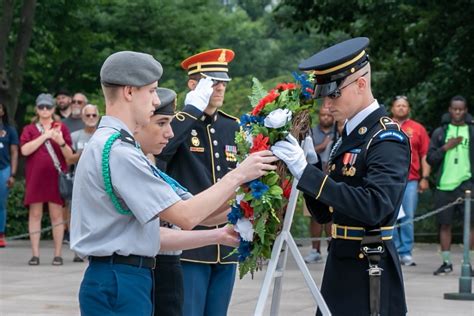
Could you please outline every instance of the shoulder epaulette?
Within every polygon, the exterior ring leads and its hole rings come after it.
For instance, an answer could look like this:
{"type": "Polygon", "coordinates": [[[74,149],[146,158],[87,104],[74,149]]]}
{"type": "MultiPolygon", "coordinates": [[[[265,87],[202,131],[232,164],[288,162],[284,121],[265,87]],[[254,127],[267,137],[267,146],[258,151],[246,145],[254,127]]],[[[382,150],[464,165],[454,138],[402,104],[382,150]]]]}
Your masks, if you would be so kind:
{"type": "Polygon", "coordinates": [[[120,138],[122,142],[128,143],[136,147],[136,143],[135,140],[132,135],[131,135],[126,131],[123,129],[121,129],[120,132],[120,138]]]}
{"type": "Polygon", "coordinates": [[[408,139],[404,132],[401,129],[399,124],[389,117],[384,116],[380,118],[379,123],[381,124],[382,128],[375,133],[371,138],[367,144],[366,149],[367,151],[374,140],[390,140],[399,142],[404,143],[408,139]]]}
{"type": "Polygon", "coordinates": [[[218,110],[219,113],[226,117],[236,121],[238,123],[240,123],[240,119],[238,119],[238,118],[226,113],[221,110],[218,110]]]}

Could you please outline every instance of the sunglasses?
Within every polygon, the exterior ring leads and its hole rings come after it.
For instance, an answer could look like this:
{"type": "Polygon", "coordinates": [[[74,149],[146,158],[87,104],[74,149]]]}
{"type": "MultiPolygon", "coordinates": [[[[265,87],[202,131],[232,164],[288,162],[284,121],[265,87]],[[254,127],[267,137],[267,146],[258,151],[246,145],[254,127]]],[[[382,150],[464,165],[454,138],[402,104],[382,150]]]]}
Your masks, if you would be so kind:
{"type": "Polygon", "coordinates": [[[40,104],[41,105],[37,105],[37,107],[39,110],[43,110],[45,109],[50,110],[55,106],[50,105],[40,104]]]}
{"type": "Polygon", "coordinates": [[[92,118],[91,117],[95,118],[99,115],[95,114],[86,114],[84,115],[88,118],[92,118]]]}
{"type": "Polygon", "coordinates": [[[342,92],[341,92],[343,89],[356,82],[361,78],[368,74],[368,72],[365,72],[365,73],[356,79],[352,81],[344,86],[339,88],[339,87],[337,88],[331,93],[326,96],[330,98],[331,99],[335,99],[339,98],[342,94],[342,92]]]}
{"type": "Polygon", "coordinates": [[[408,101],[408,100],[407,96],[403,95],[398,95],[394,97],[394,101],[401,99],[406,100],[404,101],[408,101]]]}
{"type": "Polygon", "coordinates": [[[80,100],[72,100],[72,102],[70,103],[75,104],[79,104],[80,105],[86,103],[84,101],[80,100]]]}

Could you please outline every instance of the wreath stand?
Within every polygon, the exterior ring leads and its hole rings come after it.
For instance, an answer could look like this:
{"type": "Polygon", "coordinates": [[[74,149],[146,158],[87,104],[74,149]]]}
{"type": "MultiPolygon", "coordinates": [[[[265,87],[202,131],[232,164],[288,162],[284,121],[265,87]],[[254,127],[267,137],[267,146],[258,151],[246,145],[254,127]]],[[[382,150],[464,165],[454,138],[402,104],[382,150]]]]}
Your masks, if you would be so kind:
{"type": "Polygon", "coordinates": [[[299,193],[296,187],[298,182],[294,179],[291,192],[285,215],[284,222],[281,233],[277,237],[273,246],[271,258],[269,262],[257,303],[254,315],[259,316],[263,315],[265,305],[273,278],[275,280],[274,284],[270,315],[274,316],[278,316],[284,272],[286,268],[288,251],[289,249],[298,266],[304,277],[306,284],[310,290],[314,300],[319,308],[323,316],[331,316],[329,309],[312,277],[308,268],[302,257],[292,236],[290,230],[296,206],[299,193]]]}

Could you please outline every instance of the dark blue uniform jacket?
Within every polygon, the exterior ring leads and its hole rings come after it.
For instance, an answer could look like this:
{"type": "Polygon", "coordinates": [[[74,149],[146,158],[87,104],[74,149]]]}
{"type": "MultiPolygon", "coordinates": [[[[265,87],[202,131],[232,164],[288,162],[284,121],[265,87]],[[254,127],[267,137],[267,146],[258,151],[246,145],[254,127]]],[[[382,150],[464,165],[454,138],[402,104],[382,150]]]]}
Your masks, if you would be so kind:
{"type": "MultiPolygon", "coordinates": [[[[349,136],[345,136],[329,167],[330,173],[327,179],[322,171],[311,165],[307,166],[298,185],[298,189],[304,192],[305,200],[312,215],[320,222],[328,222],[332,219],[335,224],[347,226],[362,227],[367,230],[394,225],[402,200],[410,163],[410,151],[409,140],[396,124],[387,117],[384,109],[381,108],[373,112],[356,127],[349,136]],[[353,176],[344,171],[344,162],[351,160],[355,169],[353,176]]],[[[368,260],[360,253],[360,240],[333,239],[330,244],[321,291],[333,315],[369,315],[369,291],[368,260]]],[[[383,269],[381,281],[381,315],[406,315],[406,309],[403,280],[397,253],[392,240],[385,240],[385,250],[380,265],[383,269]]]]}

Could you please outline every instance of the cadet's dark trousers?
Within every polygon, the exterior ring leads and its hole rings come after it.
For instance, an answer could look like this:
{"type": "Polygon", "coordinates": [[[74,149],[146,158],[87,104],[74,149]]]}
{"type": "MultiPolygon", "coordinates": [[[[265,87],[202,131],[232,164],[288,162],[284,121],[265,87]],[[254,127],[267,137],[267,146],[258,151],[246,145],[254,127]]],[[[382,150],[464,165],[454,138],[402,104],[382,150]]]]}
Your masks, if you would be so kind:
{"type": "Polygon", "coordinates": [[[210,264],[194,263],[182,261],[183,272],[184,276],[184,303],[183,316],[220,316],[227,315],[227,312],[231,297],[235,278],[236,268],[236,264],[210,264]]]}
{"type": "Polygon", "coordinates": [[[184,298],[183,287],[183,273],[179,255],[156,255],[156,269],[154,269],[154,277],[155,294],[154,304],[155,302],[154,313],[155,316],[181,316],[184,298]]]}
{"type": "Polygon", "coordinates": [[[85,316],[132,315],[152,316],[152,273],[151,269],[145,268],[141,268],[128,265],[92,261],[87,268],[80,288],[79,299],[81,315],[85,316]]]}

